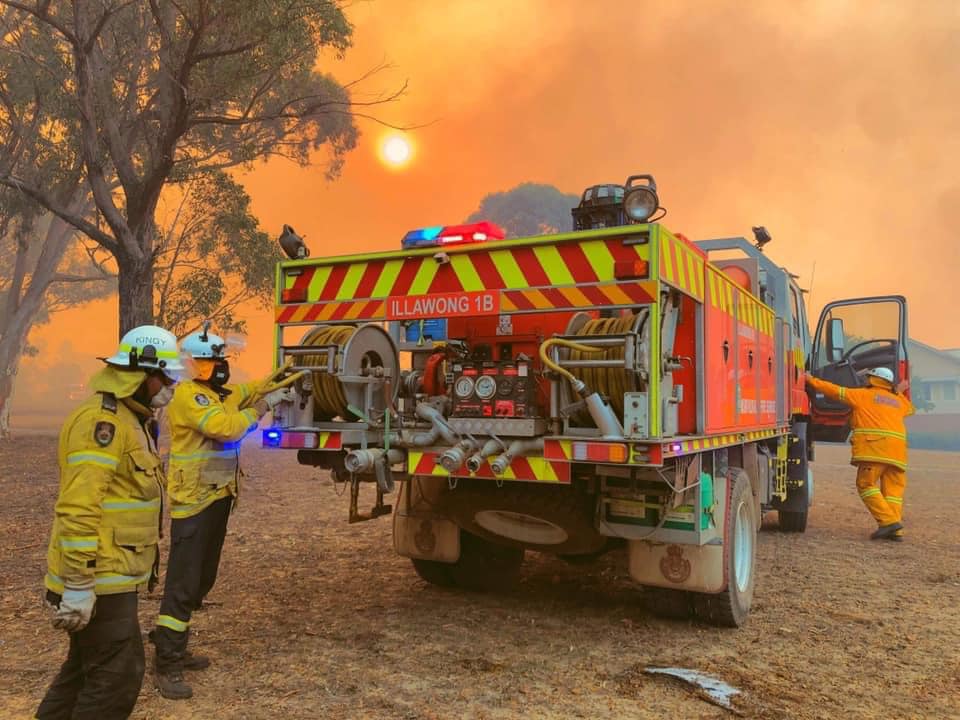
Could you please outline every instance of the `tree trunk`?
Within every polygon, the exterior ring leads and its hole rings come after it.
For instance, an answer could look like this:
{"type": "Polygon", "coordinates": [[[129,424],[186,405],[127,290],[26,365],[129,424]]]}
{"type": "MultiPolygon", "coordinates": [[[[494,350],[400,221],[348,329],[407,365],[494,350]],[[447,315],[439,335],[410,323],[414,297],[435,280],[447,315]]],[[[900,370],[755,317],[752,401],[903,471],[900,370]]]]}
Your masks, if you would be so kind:
{"type": "Polygon", "coordinates": [[[120,338],[128,331],[138,326],[154,324],[153,294],[154,272],[153,262],[149,260],[139,261],[124,256],[117,257],[118,267],[119,315],[120,322],[119,333],[120,338]]]}
{"type": "Polygon", "coordinates": [[[9,421],[15,378],[26,340],[36,314],[42,306],[43,293],[32,294],[28,292],[15,314],[10,320],[0,341],[0,440],[7,439],[10,433],[9,421]]]}
{"type": "Polygon", "coordinates": [[[23,343],[14,348],[12,342],[7,342],[9,336],[5,335],[0,341],[0,441],[7,440],[10,436],[10,415],[12,404],[12,397],[14,386],[14,379],[19,367],[19,363],[23,350],[23,343]]]}

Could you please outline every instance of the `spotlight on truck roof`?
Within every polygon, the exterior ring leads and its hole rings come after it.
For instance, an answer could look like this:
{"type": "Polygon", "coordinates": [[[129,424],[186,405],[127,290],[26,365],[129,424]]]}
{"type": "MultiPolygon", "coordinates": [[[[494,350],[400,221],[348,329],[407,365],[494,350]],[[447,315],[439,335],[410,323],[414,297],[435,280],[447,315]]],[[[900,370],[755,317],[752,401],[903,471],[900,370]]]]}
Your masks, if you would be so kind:
{"type": "Polygon", "coordinates": [[[659,202],[656,189],[656,184],[652,175],[636,175],[628,178],[625,186],[624,205],[625,214],[630,221],[638,223],[646,222],[652,217],[659,207],[659,202]]]}
{"type": "Polygon", "coordinates": [[[614,227],[654,221],[662,217],[665,210],[659,204],[655,181],[652,175],[635,175],[629,177],[624,185],[608,184],[591,186],[585,190],[577,207],[572,209],[574,230],[584,230],[608,227],[614,227]],[[654,217],[659,209],[662,213],[654,217]]]}

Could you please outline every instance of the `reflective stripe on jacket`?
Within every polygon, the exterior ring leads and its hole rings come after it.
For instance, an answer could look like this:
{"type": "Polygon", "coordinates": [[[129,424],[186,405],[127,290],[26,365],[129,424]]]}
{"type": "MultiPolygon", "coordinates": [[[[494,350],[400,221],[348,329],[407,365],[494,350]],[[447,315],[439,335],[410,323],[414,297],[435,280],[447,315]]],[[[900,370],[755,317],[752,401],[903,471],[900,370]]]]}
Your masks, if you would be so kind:
{"type": "Polygon", "coordinates": [[[205,384],[189,380],[178,385],[167,411],[171,434],[171,448],[167,489],[171,504],[171,518],[180,519],[195,515],[217,500],[237,493],[237,480],[239,469],[239,449],[242,439],[257,427],[260,413],[252,407],[240,411],[239,406],[256,387],[255,383],[226,386],[231,392],[222,400],[217,392],[205,384]]]}
{"type": "Polygon", "coordinates": [[[906,469],[907,463],[907,437],[904,418],[913,414],[914,409],[907,397],[879,387],[847,388],[813,377],[808,377],[809,386],[828,398],[842,402],[851,408],[851,427],[852,463],[867,462],[883,463],[906,469]]]}
{"type": "Polygon", "coordinates": [[[97,595],[135,591],[149,582],[157,555],[163,477],[160,458],[139,417],[123,403],[97,393],[81,405],[66,421],[61,431],[59,445],[60,484],[48,552],[48,571],[44,581],[47,589],[62,595],[65,585],[84,585],[93,577],[97,595]]]}

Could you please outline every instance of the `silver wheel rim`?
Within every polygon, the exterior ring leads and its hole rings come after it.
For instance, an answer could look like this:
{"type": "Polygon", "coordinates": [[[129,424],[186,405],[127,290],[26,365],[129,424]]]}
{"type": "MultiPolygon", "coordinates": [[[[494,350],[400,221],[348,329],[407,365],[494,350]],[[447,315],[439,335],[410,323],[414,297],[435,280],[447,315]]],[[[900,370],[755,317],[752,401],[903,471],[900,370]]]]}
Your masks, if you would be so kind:
{"type": "Polygon", "coordinates": [[[521,542],[544,545],[556,545],[565,542],[569,537],[567,532],[561,527],[540,518],[521,513],[502,511],[489,510],[476,513],[474,520],[481,527],[493,534],[521,542]]]}
{"type": "Polygon", "coordinates": [[[738,589],[741,593],[745,592],[749,586],[751,578],[754,535],[751,521],[752,511],[747,503],[741,502],[737,509],[733,536],[734,540],[733,552],[735,581],[738,589]]]}

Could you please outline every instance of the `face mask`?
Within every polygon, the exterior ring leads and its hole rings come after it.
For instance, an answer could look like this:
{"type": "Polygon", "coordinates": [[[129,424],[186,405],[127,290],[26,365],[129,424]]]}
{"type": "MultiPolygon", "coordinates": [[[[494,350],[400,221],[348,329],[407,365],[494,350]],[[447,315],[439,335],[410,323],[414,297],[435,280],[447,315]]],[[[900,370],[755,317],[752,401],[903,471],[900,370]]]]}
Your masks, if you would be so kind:
{"type": "Polygon", "coordinates": [[[174,393],[173,386],[165,386],[151,398],[150,406],[154,408],[161,408],[167,405],[172,400],[174,393]]]}
{"type": "Polygon", "coordinates": [[[223,386],[228,382],[230,375],[229,363],[225,360],[218,360],[215,365],[210,380],[211,384],[217,386],[223,386]]]}

